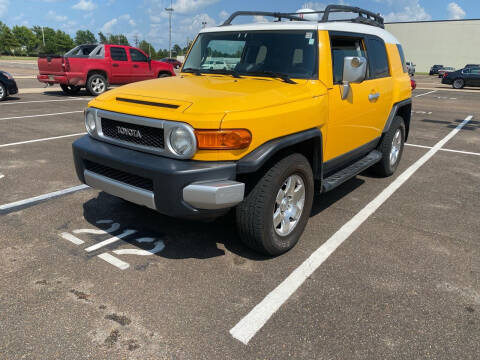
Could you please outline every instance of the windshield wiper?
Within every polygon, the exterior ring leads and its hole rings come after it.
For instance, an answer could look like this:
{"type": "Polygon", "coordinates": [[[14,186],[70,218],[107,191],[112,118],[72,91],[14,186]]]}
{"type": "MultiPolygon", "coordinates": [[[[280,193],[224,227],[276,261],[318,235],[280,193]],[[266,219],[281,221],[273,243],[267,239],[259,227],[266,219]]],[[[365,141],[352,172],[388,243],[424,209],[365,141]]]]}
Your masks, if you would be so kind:
{"type": "Polygon", "coordinates": [[[234,70],[216,69],[211,69],[210,68],[209,73],[220,74],[230,75],[234,77],[235,78],[241,78],[240,74],[236,71],[234,70]]]}
{"type": "Polygon", "coordinates": [[[182,72],[191,73],[192,73],[198,76],[201,76],[202,74],[200,70],[195,68],[185,68],[187,69],[182,69],[182,72]]]}
{"type": "Polygon", "coordinates": [[[258,72],[250,72],[247,74],[252,75],[264,75],[269,76],[274,78],[278,78],[282,80],[287,83],[292,84],[298,84],[290,78],[288,74],[278,72],[268,71],[260,71],[258,72]]]}

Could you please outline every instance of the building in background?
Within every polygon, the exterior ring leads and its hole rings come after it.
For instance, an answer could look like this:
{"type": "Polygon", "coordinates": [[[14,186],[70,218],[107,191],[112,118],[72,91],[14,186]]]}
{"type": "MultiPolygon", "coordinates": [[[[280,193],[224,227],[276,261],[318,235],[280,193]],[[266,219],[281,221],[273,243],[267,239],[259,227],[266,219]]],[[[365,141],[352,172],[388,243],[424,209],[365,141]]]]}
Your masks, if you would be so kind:
{"type": "Polygon", "coordinates": [[[467,64],[480,64],[480,19],[472,20],[459,20],[429,21],[409,22],[387,23],[384,27],[395,36],[399,40],[403,47],[407,61],[412,61],[416,66],[416,72],[428,72],[433,64],[440,64],[446,66],[451,66],[457,69],[461,69],[467,64]]]}

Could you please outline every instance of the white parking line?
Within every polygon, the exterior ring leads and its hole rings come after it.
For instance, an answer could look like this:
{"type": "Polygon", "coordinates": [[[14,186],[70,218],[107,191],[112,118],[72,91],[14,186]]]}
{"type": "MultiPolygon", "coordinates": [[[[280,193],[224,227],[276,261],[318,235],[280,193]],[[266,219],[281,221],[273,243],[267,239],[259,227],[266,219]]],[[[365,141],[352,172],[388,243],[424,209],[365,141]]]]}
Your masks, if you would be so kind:
{"type": "Polygon", "coordinates": [[[93,99],[94,98],[77,98],[71,97],[67,99],[57,100],[37,100],[33,101],[13,102],[5,102],[1,104],[0,103],[0,107],[11,105],[25,104],[36,103],[43,103],[58,102],[77,101],[89,101],[93,99]]]}
{"type": "Polygon", "coordinates": [[[98,257],[113,265],[122,270],[128,269],[130,265],[127,263],[123,261],[108,253],[105,253],[98,255],[98,257]]]}
{"type": "Polygon", "coordinates": [[[0,212],[9,211],[19,207],[30,205],[36,203],[53,198],[68,194],[89,188],[89,185],[81,185],[69,188],[63,190],[57,191],[42,195],[33,197],[26,199],[6,204],[0,206],[0,212]]]}
{"type": "MultiPolygon", "coordinates": [[[[448,152],[457,153],[463,154],[470,155],[480,156],[480,153],[464,151],[448,149],[441,148],[440,151],[448,152]]],[[[429,146],[428,146],[413,144],[407,143],[405,144],[406,146],[415,147],[429,149],[433,148],[429,146]]]]}
{"type": "Polygon", "coordinates": [[[1,143],[0,148],[5,147],[13,146],[18,145],[31,143],[40,142],[52,140],[65,138],[77,136],[84,135],[87,133],[85,132],[81,133],[71,134],[59,136],[47,138],[43,138],[25,141],[12,143],[2,144],[1,143]]]}
{"type": "Polygon", "coordinates": [[[435,91],[432,91],[425,93],[420,94],[415,96],[415,97],[419,97],[430,94],[437,92],[437,90],[433,90],[435,91]]]}
{"type": "Polygon", "coordinates": [[[30,115],[24,116],[12,117],[0,118],[0,120],[6,120],[19,119],[30,118],[45,117],[62,115],[78,113],[82,113],[85,111],[81,110],[79,111],[64,112],[58,113],[43,114],[35,115],[30,115]]]}
{"type": "Polygon", "coordinates": [[[108,239],[91,246],[85,249],[85,251],[90,252],[94,251],[102,247],[113,243],[122,239],[123,238],[133,234],[137,232],[136,230],[130,230],[128,229],[124,231],[124,232],[117,236],[114,236],[108,239]]]}
{"type": "Polygon", "coordinates": [[[418,170],[423,165],[432,157],[454,136],[474,117],[468,116],[465,120],[440,141],[418,160],[400,175],[375,198],[350,220],[345,224],[331,237],[321,246],[258,304],[230,330],[230,334],[236,339],[247,345],[250,340],[264,325],[270,318],[323,262],[356,230],[418,170]]]}
{"type": "Polygon", "coordinates": [[[71,242],[76,245],[81,245],[85,242],[84,241],[69,233],[65,232],[61,234],[61,237],[71,242]]]}

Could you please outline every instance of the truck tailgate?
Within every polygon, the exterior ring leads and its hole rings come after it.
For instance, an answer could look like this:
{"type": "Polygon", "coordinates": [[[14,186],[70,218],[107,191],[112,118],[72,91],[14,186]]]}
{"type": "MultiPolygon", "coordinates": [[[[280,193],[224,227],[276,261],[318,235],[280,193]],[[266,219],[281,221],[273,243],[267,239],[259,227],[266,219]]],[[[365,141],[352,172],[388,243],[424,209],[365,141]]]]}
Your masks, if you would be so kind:
{"type": "Polygon", "coordinates": [[[38,65],[39,71],[41,75],[63,75],[65,71],[64,64],[64,58],[61,56],[40,56],[38,59],[38,65]]]}

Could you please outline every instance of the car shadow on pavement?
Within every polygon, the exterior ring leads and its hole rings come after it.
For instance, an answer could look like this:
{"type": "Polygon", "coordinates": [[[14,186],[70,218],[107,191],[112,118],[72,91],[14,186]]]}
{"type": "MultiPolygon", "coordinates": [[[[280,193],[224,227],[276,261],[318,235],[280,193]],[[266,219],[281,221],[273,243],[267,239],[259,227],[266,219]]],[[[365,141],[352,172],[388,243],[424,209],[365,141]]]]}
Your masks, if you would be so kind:
{"type": "MultiPolygon", "coordinates": [[[[340,200],[354,191],[366,182],[358,177],[354,177],[343,184],[336,188],[332,191],[315,196],[313,206],[312,205],[311,217],[315,216],[319,214],[340,200]]],[[[365,172],[360,175],[373,176],[369,172],[365,172]]]]}
{"type": "Polygon", "coordinates": [[[84,218],[95,228],[105,229],[105,225],[100,225],[97,221],[108,220],[121,224],[119,230],[111,234],[115,236],[128,229],[137,230],[134,234],[101,249],[114,250],[128,243],[140,249],[148,250],[153,248],[153,243],[136,242],[136,239],[149,237],[164,241],[165,248],[155,255],[170,259],[186,259],[190,258],[205,259],[226,255],[220,244],[233,253],[237,255],[251,260],[260,261],[268,259],[243,245],[238,237],[235,224],[235,220],[233,212],[209,222],[195,221],[168,217],[142,206],[130,203],[101,191],[97,197],[84,203],[84,218]]]}
{"type": "MultiPolygon", "coordinates": [[[[120,225],[117,231],[110,233],[114,236],[118,235],[127,230],[136,230],[136,233],[104,247],[104,251],[115,250],[123,246],[127,243],[140,249],[149,250],[154,247],[153,242],[136,241],[142,238],[153,238],[164,242],[166,248],[154,255],[170,259],[207,259],[225,255],[224,248],[241,257],[256,261],[268,260],[269,258],[250,249],[243,244],[237,234],[234,210],[226,215],[210,221],[196,221],[172,218],[158,213],[148,208],[130,203],[101,191],[96,197],[83,204],[83,216],[91,224],[92,228],[103,229],[109,225],[100,225],[109,221],[120,225]]],[[[311,217],[315,216],[356,189],[364,183],[362,179],[354,178],[342,185],[334,191],[315,197],[311,217]]]]}

